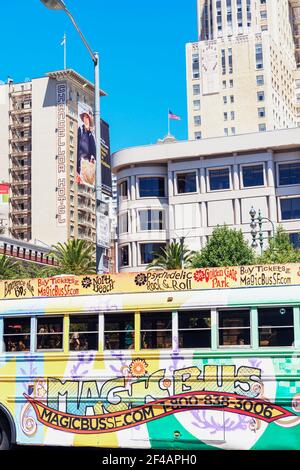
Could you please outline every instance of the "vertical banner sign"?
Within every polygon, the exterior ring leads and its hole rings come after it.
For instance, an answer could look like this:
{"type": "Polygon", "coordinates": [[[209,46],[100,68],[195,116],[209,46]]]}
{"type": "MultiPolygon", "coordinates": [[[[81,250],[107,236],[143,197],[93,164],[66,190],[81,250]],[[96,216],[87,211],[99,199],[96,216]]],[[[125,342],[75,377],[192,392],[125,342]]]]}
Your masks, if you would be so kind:
{"type": "Polygon", "coordinates": [[[93,112],[92,107],[87,104],[82,102],[78,102],[78,131],[77,154],[77,183],[89,186],[89,187],[94,188],[95,184],[96,164],[96,154],[95,131],[93,112]]]}
{"type": "Polygon", "coordinates": [[[112,195],[112,186],[111,165],[110,148],[109,125],[105,121],[101,120],[101,149],[102,171],[102,191],[106,194],[111,197],[112,195]]]}
{"type": "Polygon", "coordinates": [[[7,183],[3,183],[1,184],[0,185],[0,233],[3,234],[7,234],[8,227],[9,211],[9,184],[7,183]]]}
{"type": "Polygon", "coordinates": [[[57,85],[57,186],[57,208],[56,210],[57,226],[62,227],[66,227],[66,215],[67,211],[66,202],[67,173],[66,160],[66,105],[67,87],[66,83],[61,83],[57,85]]]}

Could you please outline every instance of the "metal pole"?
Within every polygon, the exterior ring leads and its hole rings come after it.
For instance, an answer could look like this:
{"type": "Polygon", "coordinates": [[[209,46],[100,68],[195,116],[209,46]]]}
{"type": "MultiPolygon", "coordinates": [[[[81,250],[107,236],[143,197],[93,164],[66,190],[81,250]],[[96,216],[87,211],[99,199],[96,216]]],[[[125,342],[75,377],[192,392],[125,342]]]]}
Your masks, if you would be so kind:
{"type": "Polygon", "coordinates": [[[67,37],[65,32],[64,34],[64,70],[68,69],[67,68],[67,37]]]}
{"type": "Polygon", "coordinates": [[[103,273],[104,269],[103,262],[104,248],[100,245],[99,236],[99,230],[100,218],[102,199],[102,166],[101,143],[101,131],[100,108],[100,74],[99,53],[94,53],[96,60],[94,63],[95,83],[95,99],[94,106],[95,128],[96,154],[96,189],[95,193],[96,201],[96,264],[96,270],[97,274],[103,273]]]}
{"type": "Polygon", "coordinates": [[[181,252],[180,255],[181,268],[183,271],[184,267],[184,245],[185,237],[182,236],[180,239],[181,252]]]}

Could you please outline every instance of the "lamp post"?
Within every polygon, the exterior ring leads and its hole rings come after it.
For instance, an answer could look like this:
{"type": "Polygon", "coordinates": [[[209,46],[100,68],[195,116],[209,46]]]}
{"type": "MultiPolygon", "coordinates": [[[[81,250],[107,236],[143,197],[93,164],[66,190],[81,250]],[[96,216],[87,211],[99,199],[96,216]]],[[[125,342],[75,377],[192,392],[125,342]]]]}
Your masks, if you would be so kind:
{"type": "Polygon", "coordinates": [[[101,141],[100,105],[100,77],[99,56],[97,52],[93,52],[71,13],[67,8],[63,0],[39,0],[48,8],[54,10],[62,10],[67,14],[73,24],[93,61],[94,65],[94,85],[95,89],[94,104],[95,130],[96,154],[96,185],[95,189],[96,203],[96,265],[97,273],[103,273],[103,262],[104,248],[100,241],[100,233],[99,235],[100,224],[98,218],[100,217],[102,201],[102,174],[101,141]]]}
{"type": "Polygon", "coordinates": [[[255,248],[258,246],[256,239],[258,233],[259,245],[260,243],[261,252],[262,254],[263,246],[263,241],[264,239],[268,239],[268,237],[264,237],[263,234],[262,227],[263,221],[267,221],[271,224],[272,228],[272,236],[274,239],[275,235],[275,227],[273,221],[267,217],[263,217],[259,208],[258,212],[258,216],[256,218],[256,210],[252,207],[250,211],[249,212],[251,220],[250,226],[251,228],[252,243],[252,247],[255,248]],[[258,223],[259,230],[257,232],[257,221],[258,223]]]}

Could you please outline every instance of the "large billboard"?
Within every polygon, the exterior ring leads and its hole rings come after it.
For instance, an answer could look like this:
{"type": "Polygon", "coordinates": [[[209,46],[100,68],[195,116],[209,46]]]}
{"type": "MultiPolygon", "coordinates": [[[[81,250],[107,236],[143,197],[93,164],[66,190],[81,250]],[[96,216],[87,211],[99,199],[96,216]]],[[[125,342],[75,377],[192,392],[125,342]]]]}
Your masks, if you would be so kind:
{"type": "MultiPolygon", "coordinates": [[[[79,101],[78,106],[78,130],[77,153],[77,182],[91,187],[95,187],[96,169],[96,151],[95,126],[92,107],[85,103],[79,101]]],[[[102,191],[111,196],[111,174],[110,153],[109,126],[105,122],[101,120],[101,149],[102,171],[102,191]]]]}

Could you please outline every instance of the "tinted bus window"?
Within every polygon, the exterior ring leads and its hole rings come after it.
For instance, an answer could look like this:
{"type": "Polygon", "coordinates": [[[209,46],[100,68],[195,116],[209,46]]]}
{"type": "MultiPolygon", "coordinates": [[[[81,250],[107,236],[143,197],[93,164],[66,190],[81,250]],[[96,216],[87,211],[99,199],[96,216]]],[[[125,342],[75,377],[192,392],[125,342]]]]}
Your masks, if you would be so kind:
{"type": "Polygon", "coordinates": [[[178,322],[179,329],[178,333],[179,339],[179,348],[211,348],[211,318],[210,311],[185,311],[183,312],[179,312],[178,317],[178,322]]]}
{"type": "Polygon", "coordinates": [[[42,317],[37,319],[37,350],[62,350],[63,346],[63,317],[59,317],[49,318],[42,317]]]}
{"type": "Polygon", "coordinates": [[[219,346],[250,346],[250,310],[233,310],[231,311],[223,311],[219,312],[219,346]]]}
{"type": "Polygon", "coordinates": [[[69,343],[71,351],[94,350],[98,350],[98,315],[86,316],[81,316],[70,316],[70,328],[69,343]]]}
{"type": "Polygon", "coordinates": [[[134,349],[134,314],[130,313],[131,314],[109,314],[105,315],[104,320],[104,339],[105,349],[134,349]]]}
{"type": "Polygon", "coordinates": [[[4,338],[5,351],[10,352],[15,352],[30,351],[30,326],[31,318],[25,318],[21,317],[19,318],[16,317],[12,318],[4,318],[4,338]]]}
{"type": "Polygon", "coordinates": [[[294,341],[294,332],[293,309],[288,307],[275,307],[271,308],[264,308],[258,309],[259,342],[259,347],[292,346],[294,341]]]}
{"type": "Polygon", "coordinates": [[[161,349],[172,348],[172,313],[168,312],[158,312],[154,313],[141,313],[141,349],[161,349]]]}

